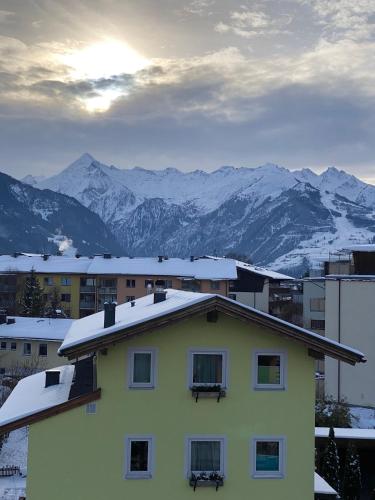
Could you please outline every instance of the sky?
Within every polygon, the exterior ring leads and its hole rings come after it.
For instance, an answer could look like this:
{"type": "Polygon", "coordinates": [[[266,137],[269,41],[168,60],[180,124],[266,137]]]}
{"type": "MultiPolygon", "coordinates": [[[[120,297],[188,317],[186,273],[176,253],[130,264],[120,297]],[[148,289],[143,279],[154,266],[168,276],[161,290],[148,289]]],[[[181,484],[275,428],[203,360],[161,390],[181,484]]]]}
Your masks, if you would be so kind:
{"type": "Polygon", "coordinates": [[[213,170],[223,165],[256,167],[269,161],[292,169],[308,167],[318,172],[333,164],[369,182],[375,182],[375,0],[94,0],[0,0],[0,170],[18,178],[27,174],[50,175],[61,170],[86,151],[104,163],[126,168],[137,166],[156,169],[175,167],[185,171],[198,169],[213,170]]]}

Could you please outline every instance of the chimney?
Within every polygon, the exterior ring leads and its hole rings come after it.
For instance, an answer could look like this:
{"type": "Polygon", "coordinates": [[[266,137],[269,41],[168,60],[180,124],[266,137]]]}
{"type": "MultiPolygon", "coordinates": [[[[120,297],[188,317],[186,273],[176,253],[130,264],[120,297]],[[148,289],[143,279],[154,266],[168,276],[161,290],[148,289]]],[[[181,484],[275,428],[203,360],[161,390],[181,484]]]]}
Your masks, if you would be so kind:
{"type": "Polygon", "coordinates": [[[194,256],[190,256],[190,262],[194,262],[194,256]]]}
{"type": "Polygon", "coordinates": [[[54,385],[58,385],[60,382],[60,371],[56,370],[49,370],[45,372],[46,377],[45,380],[45,386],[46,388],[54,385]]]}
{"type": "Polygon", "coordinates": [[[112,255],[109,253],[104,253],[103,256],[104,259],[111,259],[112,255]]]}
{"type": "Polygon", "coordinates": [[[6,310],[4,309],[0,309],[0,324],[5,324],[7,321],[7,317],[6,310]]]}
{"type": "Polygon", "coordinates": [[[116,305],[118,305],[114,302],[110,303],[106,302],[104,304],[104,328],[112,327],[115,323],[115,315],[116,305]]]}
{"type": "Polygon", "coordinates": [[[161,263],[163,262],[163,256],[159,255],[158,258],[158,262],[161,263]]]}
{"type": "Polygon", "coordinates": [[[49,254],[43,254],[42,258],[43,258],[44,261],[47,261],[49,257],[49,254]]]}
{"type": "Polygon", "coordinates": [[[16,322],[16,319],[14,318],[7,318],[7,323],[8,325],[13,324],[17,323],[16,322]]]}
{"type": "Polygon", "coordinates": [[[167,292],[163,289],[165,288],[158,287],[155,289],[154,298],[154,304],[162,302],[166,300],[166,298],[167,292]]]}

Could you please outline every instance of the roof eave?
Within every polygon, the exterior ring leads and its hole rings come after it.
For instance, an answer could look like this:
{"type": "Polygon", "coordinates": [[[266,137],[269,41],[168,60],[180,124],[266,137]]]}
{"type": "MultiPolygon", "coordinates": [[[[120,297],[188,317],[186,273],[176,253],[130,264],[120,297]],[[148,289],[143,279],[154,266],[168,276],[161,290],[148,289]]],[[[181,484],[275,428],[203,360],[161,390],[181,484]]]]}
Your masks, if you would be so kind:
{"type": "Polygon", "coordinates": [[[73,359],[121,342],[132,336],[141,334],[151,329],[157,329],[187,319],[196,314],[203,314],[215,310],[244,321],[254,323],[259,326],[268,328],[277,333],[303,344],[308,348],[322,354],[353,365],[360,362],[366,362],[365,357],[359,352],[349,349],[344,346],[330,343],[327,339],[308,335],[304,330],[280,321],[270,316],[248,308],[226,298],[216,295],[199,302],[156,318],[151,319],[125,329],[113,332],[105,336],[92,339],[78,345],[59,350],[59,355],[73,359]]]}

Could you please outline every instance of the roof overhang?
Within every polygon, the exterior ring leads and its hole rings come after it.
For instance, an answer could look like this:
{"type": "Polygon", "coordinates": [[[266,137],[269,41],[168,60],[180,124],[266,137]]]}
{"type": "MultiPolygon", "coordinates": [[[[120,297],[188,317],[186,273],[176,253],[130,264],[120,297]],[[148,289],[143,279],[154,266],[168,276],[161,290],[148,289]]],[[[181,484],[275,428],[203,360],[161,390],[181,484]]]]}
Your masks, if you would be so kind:
{"type": "Polygon", "coordinates": [[[281,320],[270,315],[243,305],[224,297],[215,294],[200,302],[188,305],[185,307],[139,323],[126,328],[116,330],[102,336],[65,348],[60,348],[59,354],[72,359],[89,354],[94,351],[106,348],[148,331],[158,329],[191,318],[192,316],[205,314],[212,311],[216,311],[251,324],[266,328],[277,334],[304,345],[309,349],[309,354],[318,358],[326,355],[353,365],[359,362],[367,361],[362,353],[314,333],[281,320]]]}

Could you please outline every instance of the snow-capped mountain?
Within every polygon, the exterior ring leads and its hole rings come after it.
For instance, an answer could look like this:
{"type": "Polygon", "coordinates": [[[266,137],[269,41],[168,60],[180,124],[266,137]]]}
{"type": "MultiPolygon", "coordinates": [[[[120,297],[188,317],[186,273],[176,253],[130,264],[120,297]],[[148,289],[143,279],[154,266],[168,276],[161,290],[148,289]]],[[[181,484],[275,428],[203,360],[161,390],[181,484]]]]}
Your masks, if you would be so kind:
{"type": "Polygon", "coordinates": [[[33,185],[72,196],[99,216],[108,226],[126,252],[135,255],[152,255],[160,253],[185,256],[191,254],[238,252],[252,256],[255,262],[285,269],[300,265],[305,256],[312,260],[324,257],[324,253],[355,243],[372,241],[375,235],[375,187],[333,167],[319,175],[308,169],[293,171],[270,163],[256,168],[238,168],[227,166],[210,173],[199,170],[185,173],[173,168],[162,170],[149,170],[141,168],[121,169],[101,163],[86,153],[59,174],[46,179],[32,179],[33,185]]]}
{"type": "Polygon", "coordinates": [[[80,253],[89,254],[104,252],[121,253],[121,247],[98,215],[90,211],[74,198],[47,190],[41,190],[16,180],[6,174],[0,173],[0,253],[11,253],[16,251],[31,252],[55,252],[72,244],[80,253]]]}

